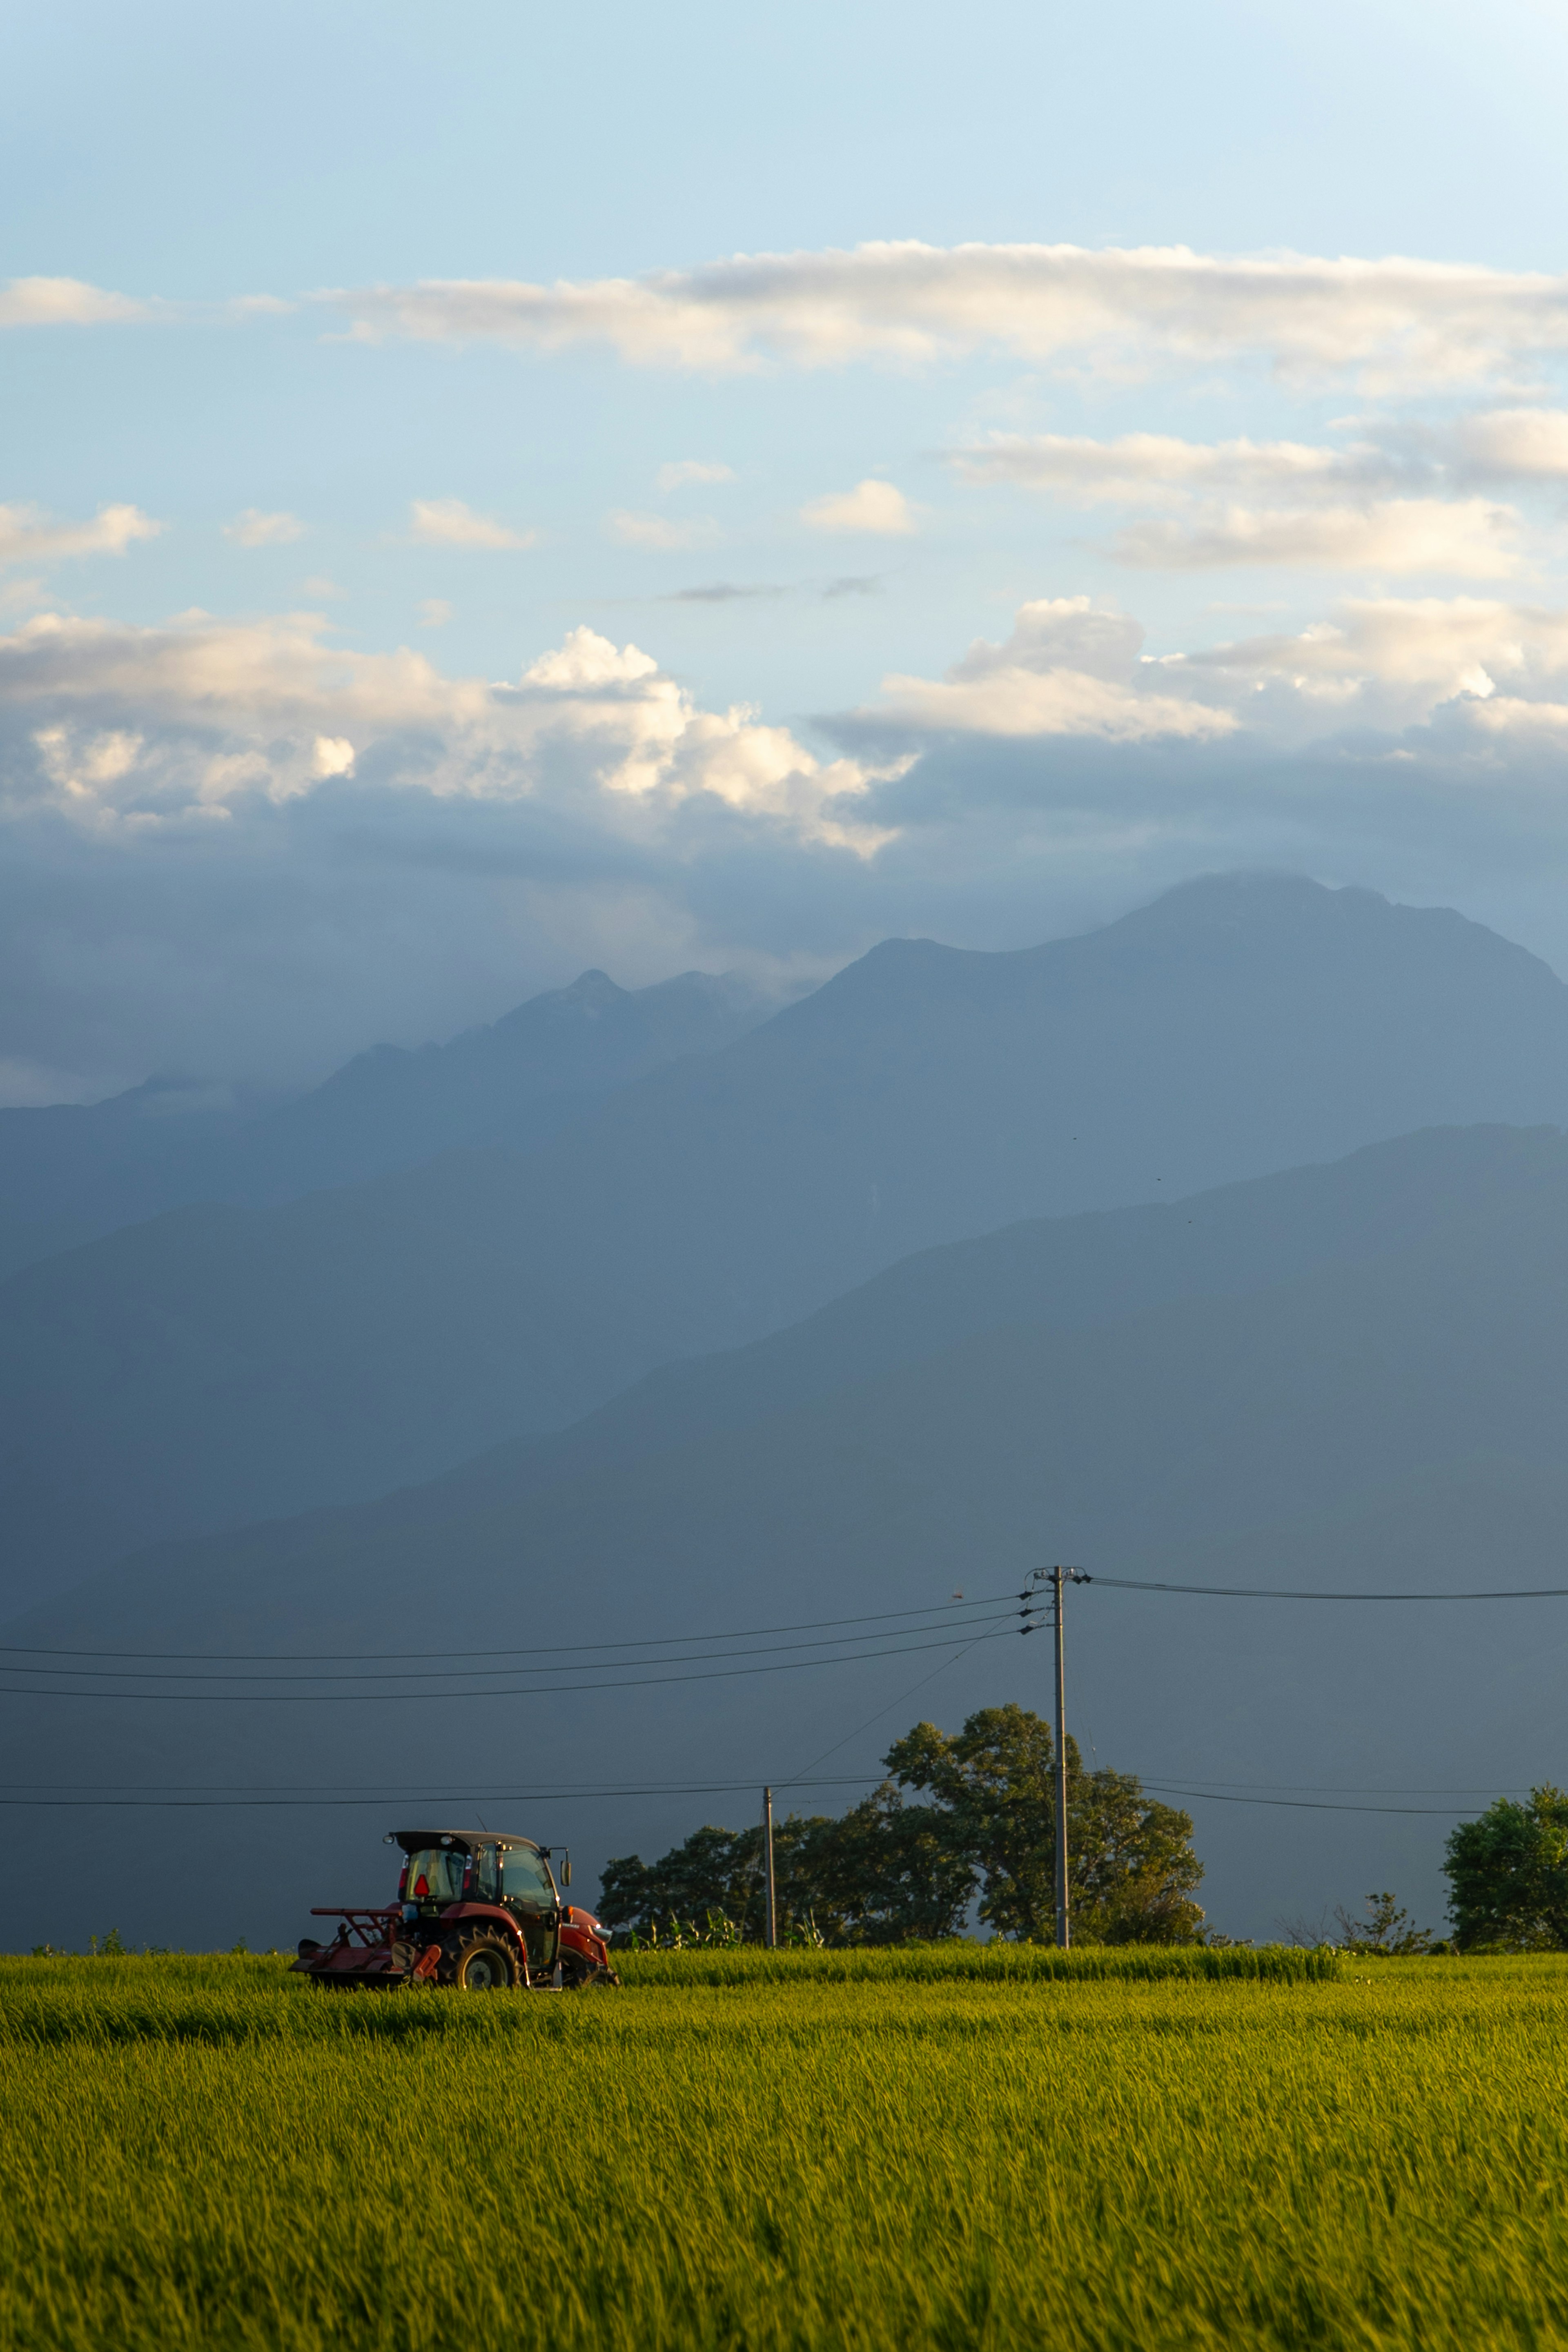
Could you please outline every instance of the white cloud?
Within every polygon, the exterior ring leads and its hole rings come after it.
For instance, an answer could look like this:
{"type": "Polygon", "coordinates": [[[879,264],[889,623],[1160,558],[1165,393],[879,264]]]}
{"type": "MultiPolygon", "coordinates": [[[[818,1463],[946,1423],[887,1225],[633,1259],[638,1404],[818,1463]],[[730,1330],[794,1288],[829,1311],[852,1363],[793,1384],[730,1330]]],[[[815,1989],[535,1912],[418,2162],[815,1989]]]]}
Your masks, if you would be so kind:
{"type": "Polygon", "coordinates": [[[1139,660],[1143,634],[1139,623],[1079,598],[1035,601],[1019,608],[1013,635],[1001,646],[979,639],[940,682],[896,674],[884,679],[877,716],[918,730],[1016,737],[1086,736],[1123,743],[1160,738],[1210,739],[1231,732],[1237,722],[1230,712],[1163,691],[1160,670],[1139,660]]]}
{"type": "Polygon", "coordinates": [[[1189,570],[1261,565],[1284,565],[1389,573],[1447,573],[1479,579],[1508,577],[1521,569],[1515,510],[1478,499],[1457,501],[1415,499],[1306,509],[1229,508],[1184,520],[1140,522],[1117,534],[1110,550],[1121,561],[1145,568],[1189,570]]]}
{"type": "Polygon", "coordinates": [[[826,532],[884,535],[909,535],[916,530],[915,512],[902,493],[893,484],[872,478],[864,479],[850,492],[826,495],[808,503],[801,511],[801,519],[811,528],[826,532]]]}
{"type": "Polygon", "coordinates": [[[1364,443],[1344,449],[1287,442],[1261,443],[1242,439],[1199,445],[1172,436],[1139,433],[1103,442],[1086,436],[996,434],[984,444],[952,452],[952,461],[963,477],[977,483],[1011,485],[1047,491],[1077,505],[1183,500],[1194,491],[1230,491],[1250,496],[1287,493],[1342,497],[1348,488],[1383,484],[1401,470],[1379,450],[1364,443]]]}
{"type": "Polygon", "coordinates": [[[427,628],[442,627],[453,618],[454,607],[449,601],[438,598],[422,600],[418,609],[419,617],[418,625],[427,628]]]}
{"type": "Polygon", "coordinates": [[[352,774],[355,760],[354,747],[349,739],[317,736],[314,742],[311,767],[313,776],[320,781],[352,774]]]}
{"type": "Polygon", "coordinates": [[[309,575],[301,583],[304,593],[312,597],[326,601],[333,601],[344,599],[349,592],[328,575],[309,575]]]}
{"type": "Polygon", "coordinates": [[[1473,415],[1458,421],[1450,436],[1458,458],[1478,475],[1519,481],[1568,479],[1568,412],[1536,408],[1517,408],[1473,415]]]}
{"type": "Polygon", "coordinates": [[[164,527],[131,504],[104,506],[90,521],[71,523],[58,520],[32,506],[0,506],[0,566],[99,554],[121,554],[132,543],[157,535],[164,527]]]}
{"type": "Polygon", "coordinates": [[[1334,616],[1299,633],[1264,635],[1185,654],[1179,666],[1191,673],[1227,676],[1247,688],[1265,680],[1283,681],[1298,693],[1389,690],[1400,697],[1397,709],[1385,703],[1382,714],[1386,723],[1405,724],[1459,695],[1489,695],[1502,682],[1517,696],[1552,701],[1568,689],[1568,611],[1467,596],[1449,599],[1350,599],[1334,609],[1334,616]]]}
{"type": "Polygon", "coordinates": [[[1490,751],[1504,735],[1520,743],[1556,740],[1568,709],[1568,610],[1465,597],[1348,599],[1302,632],[1268,634],[1151,659],[1139,622],[1084,598],[1038,600],[1019,607],[1013,634],[1001,645],[980,639],[939,681],[896,674],[883,680],[881,698],[847,721],[849,738],[945,735],[1007,738],[1089,738],[1129,745],[1249,736],[1262,758],[1292,751],[1354,729],[1400,741],[1413,730],[1441,728],[1446,743],[1490,751]]]}
{"type": "Polygon", "coordinates": [[[496,519],[478,514],[462,499],[451,499],[411,501],[411,537],[416,542],[478,550],[521,550],[535,544],[538,534],[531,530],[517,530],[496,519]]]}
{"type": "Polygon", "coordinates": [[[73,278],[36,276],[11,280],[0,292],[0,328],[70,324],[88,325],[141,320],[153,315],[150,305],[73,278]]]}
{"type": "Polygon", "coordinates": [[[737,257],[690,269],[588,281],[434,280],[331,294],[361,339],[499,340],[547,352],[605,342],[633,364],[718,371],[782,361],[812,367],[869,358],[912,362],[994,346],[1039,362],[1146,360],[1157,354],[1198,365],[1255,354],[1295,373],[1361,372],[1372,389],[1456,385],[1508,373],[1521,357],[1568,350],[1568,277],[1399,257],[1220,257],[1177,247],[1092,250],[1071,246],[971,244],[945,249],[906,240],[814,252],[737,257]]]}
{"type": "Polygon", "coordinates": [[[223,526],[223,535],[240,547],[249,549],[290,543],[303,535],[305,526],[297,517],[285,511],[265,511],[252,508],[244,510],[230,522],[223,526]]]}
{"type": "Polygon", "coordinates": [[[432,802],[547,804],[605,828],[647,835],[700,804],[780,827],[794,838],[868,854],[885,835],[854,814],[874,772],[852,760],[823,761],[746,707],[708,711],[643,652],[579,627],[510,685],[444,675],[412,650],[370,656],[334,647],[310,614],[234,624],[197,614],[159,628],[43,615],[0,640],[0,705],[24,716],[53,805],[94,827],[205,821],[253,801],[284,803],[352,775],[432,802]]]}
{"type": "Polygon", "coordinates": [[[667,463],[659,467],[655,484],[660,493],[668,493],[690,484],[713,485],[733,482],[736,478],[732,469],[723,462],[687,459],[667,463]]]}
{"type": "Polygon", "coordinates": [[[708,518],[682,522],[654,513],[616,509],[606,515],[605,528],[609,536],[624,545],[660,551],[679,551],[711,545],[721,537],[717,524],[708,518]]]}
{"type": "Polygon", "coordinates": [[[1047,493],[1072,504],[1180,503],[1197,494],[1230,493],[1251,499],[1334,501],[1390,493],[1472,489],[1479,483],[1510,483],[1523,488],[1568,478],[1568,410],[1517,408],[1470,413],[1440,428],[1385,425],[1374,438],[1341,446],[1235,439],[1205,445],[1166,435],[1135,432],[1107,442],[1082,436],[994,432],[985,441],[950,451],[950,461],[962,477],[976,484],[1020,487],[1047,493]]]}

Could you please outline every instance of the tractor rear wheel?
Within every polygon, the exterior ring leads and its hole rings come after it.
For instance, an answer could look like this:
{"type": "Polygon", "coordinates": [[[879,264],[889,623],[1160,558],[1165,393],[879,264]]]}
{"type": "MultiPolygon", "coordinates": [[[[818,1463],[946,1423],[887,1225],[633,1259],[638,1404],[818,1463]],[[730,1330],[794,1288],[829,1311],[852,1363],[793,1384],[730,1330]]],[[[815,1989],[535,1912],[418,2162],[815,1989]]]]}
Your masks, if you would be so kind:
{"type": "Polygon", "coordinates": [[[444,1944],[439,1973],[441,1981],[458,1990],[486,1991],[511,1989],[519,1979],[515,1955],[500,1937],[482,1929],[450,1937],[444,1944]]]}

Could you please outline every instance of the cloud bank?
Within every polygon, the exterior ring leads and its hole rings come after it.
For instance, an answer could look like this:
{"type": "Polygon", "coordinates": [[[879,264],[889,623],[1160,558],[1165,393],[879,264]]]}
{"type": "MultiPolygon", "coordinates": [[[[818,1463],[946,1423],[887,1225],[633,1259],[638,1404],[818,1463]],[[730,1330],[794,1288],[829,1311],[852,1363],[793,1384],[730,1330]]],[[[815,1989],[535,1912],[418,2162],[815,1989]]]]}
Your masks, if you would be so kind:
{"type": "Polygon", "coordinates": [[[969,244],[944,249],[909,240],[815,252],[747,256],[634,278],[579,281],[438,280],[341,290],[327,296],[363,340],[500,341],[547,352],[597,343],[635,365],[729,373],[772,362],[815,368],[864,359],[920,363],[993,348],[1038,362],[1144,362],[1156,357],[1194,365],[1252,357],[1295,374],[1358,373],[1370,388],[1458,386],[1509,373],[1521,359],[1568,350],[1568,277],[1398,257],[1225,257],[1178,247],[1093,250],[1068,245],[969,244]]]}

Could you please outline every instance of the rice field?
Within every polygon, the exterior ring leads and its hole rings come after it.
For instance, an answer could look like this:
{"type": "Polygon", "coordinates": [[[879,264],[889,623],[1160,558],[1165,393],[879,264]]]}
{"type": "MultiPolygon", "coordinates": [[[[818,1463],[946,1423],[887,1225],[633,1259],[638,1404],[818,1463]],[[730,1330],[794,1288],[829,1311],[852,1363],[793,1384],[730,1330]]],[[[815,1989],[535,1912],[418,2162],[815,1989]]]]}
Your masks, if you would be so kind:
{"type": "Polygon", "coordinates": [[[1338,1963],[1305,1954],[1080,1954],[1059,1974],[1047,1954],[944,1947],[926,1955],[638,1955],[623,1992],[584,1996],[316,1995],[268,1958],[0,1960],[0,2342],[3,2346],[456,2348],[511,2339],[569,2347],[1421,2347],[1421,2352],[1568,2345],[1568,1959],[1338,1963]]]}

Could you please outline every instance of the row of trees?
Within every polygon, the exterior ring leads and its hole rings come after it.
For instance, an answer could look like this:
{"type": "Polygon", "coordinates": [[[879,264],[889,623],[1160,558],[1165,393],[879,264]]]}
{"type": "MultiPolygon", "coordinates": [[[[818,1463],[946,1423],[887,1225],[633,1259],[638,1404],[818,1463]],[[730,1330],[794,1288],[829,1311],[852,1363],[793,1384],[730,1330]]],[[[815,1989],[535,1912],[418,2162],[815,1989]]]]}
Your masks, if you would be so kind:
{"type": "MultiPolygon", "coordinates": [[[[881,1944],[962,1934],[973,1910],[994,1935],[1047,1942],[1054,1933],[1055,1809],[1051,1726],[1033,1712],[1010,1705],[973,1714],[955,1736],[920,1722],[883,1759],[889,1780],[841,1817],[791,1815],[774,1827],[775,1880],[780,1936],[840,1944],[881,1944]]],[[[1146,1798],[1135,1776],[1086,1769],[1072,1738],[1067,1740],[1068,1841],[1074,1936],[1087,1942],[1193,1943],[1203,1940],[1204,1913],[1193,1898],[1204,1871],[1193,1851],[1190,1815],[1146,1798]]],[[[763,1932],[762,1832],[708,1826],[650,1864],[633,1854],[606,1864],[598,1912],[607,1927],[645,1939],[668,1934],[671,1922],[725,1920],[752,1939],[763,1932]]]]}
{"type": "MultiPolygon", "coordinates": [[[[834,1944],[882,1944],[960,1935],[973,1915],[996,1936],[1047,1942],[1054,1933],[1055,1807],[1051,1726],[1033,1712],[1010,1705],[973,1714],[955,1736],[920,1722],[882,1759],[889,1778],[841,1817],[791,1815],[775,1826],[775,1877],[780,1936],[834,1944]]],[[[1204,1913],[1194,1898],[1204,1871],[1192,1849],[1192,1817],[1146,1797],[1136,1776],[1086,1769],[1071,1738],[1067,1742],[1068,1831],[1074,1936],[1084,1942],[1190,1944],[1205,1940],[1204,1913]]],[[[1548,1784],[1532,1790],[1527,1804],[1503,1799],[1449,1834],[1444,1864],[1456,1949],[1568,1950],[1568,1793],[1548,1784]]],[[[762,1831],[706,1827],[650,1864],[634,1854],[607,1864],[599,1914],[619,1934],[662,1939],[676,1923],[723,1923],[721,1931],[759,1938],[763,1916],[762,1831]]],[[[1370,1895],[1364,1919],[1336,1912],[1342,1948],[1358,1956],[1412,1955],[1442,1948],[1384,1893],[1370,1895]]],[[[1290,1940],[1315,1943],[1327,1932],[1285,1923],[1290,1940]]]]}

